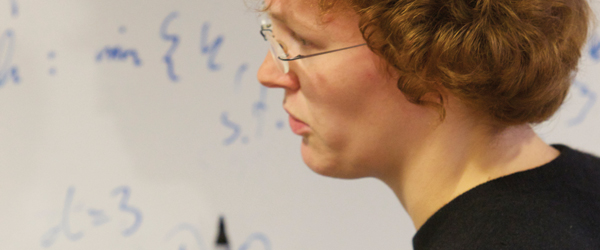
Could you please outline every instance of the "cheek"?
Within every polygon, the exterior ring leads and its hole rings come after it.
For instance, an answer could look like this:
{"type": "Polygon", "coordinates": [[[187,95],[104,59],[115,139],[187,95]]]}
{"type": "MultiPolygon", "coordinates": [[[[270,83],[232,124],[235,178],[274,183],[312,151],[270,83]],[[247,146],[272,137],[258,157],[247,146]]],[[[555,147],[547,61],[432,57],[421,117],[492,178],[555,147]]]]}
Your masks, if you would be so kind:
{"type": "MultiPolygon", "coordinates": [[[[363,112],[377,105],[380,99],[395,92],[399,92],[394,79],[387,77],[383,70],[378,66],[379,61],[377,57],[369,51],[369,53],[362,53],[357,56],[347,58],[343,63],[335,64],[329,64],[313,74],[309,80],[310,84],[302,87],[304,93],[312,111],[323,113],[318,115],[329,115],[333,119],[352,120],[360,118],[363,112]],[[327,75],[320,72],[328,72],[327,75]]],[[[352,124],[343,124],[347,126],[352,124]]]]}
{"type": "Polygon", "coordinates": [[[397,100],[394,100],[400,92],[395,86],[395,80],[383,76],[382,72],[372,60],[362,60],[362,62],[351,65],[351,67],[325,68],[320,72],[334,72],[327,74],[315,73],[307,85],[301,87],[307,101],[307,108],[310,112],[315,131],[315,140],[321,141],[320,145],[315,145],[313,150],[321,152],[324,157],[328,157],[327,162],[337,162],[349,160],[358,157],[369,148],[368,152],[375,147],[372,138],[381,138],[377,133],[383,128],[387,129],[386,124],[389,111],[397,100]]]}
{"type": "Polygon", "coordinates": [[[332,54],[330,58],[320,58],[329,60],[319,60],[318,65],[312,65],[313,71],[308,74],[307,83],[303,88],[309,98],[309,95],[314,102],[337,102],[344,101],[349,102],[350,99],[356,99],[358,92],[367,91],[371,88],[371,85],[380,83],[381,73],[377,68],[372,57],[372,52],[367,52],[350,54],[354,56],[349,56],[343,52],[338,52],[338,55],[332,54]]]}
{"type": "Polygon", "coordinates": [[[360,109],[363,108],[366,97],[365,89],[363,85],[364,81],[355,74],[353,76],[332,74],[325,75],[319,74],[315,74],[312,80],[315,84],[307,87],[303,90],[306,96],[308,109],[311,114],[316,130],[317,135],[325,138],[331,147],[338,148],[342,147],[345,142],[346,134],[351,132],[352,128],[360,117],[360,109]]]}

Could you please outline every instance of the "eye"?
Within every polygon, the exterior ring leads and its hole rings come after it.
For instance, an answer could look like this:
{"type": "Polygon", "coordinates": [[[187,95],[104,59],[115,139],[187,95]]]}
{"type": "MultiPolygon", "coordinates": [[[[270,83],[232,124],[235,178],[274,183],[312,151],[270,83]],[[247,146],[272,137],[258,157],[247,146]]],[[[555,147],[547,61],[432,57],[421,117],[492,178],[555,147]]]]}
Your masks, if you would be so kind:
{"type": "Polygon", "coordinates": [[[308,46],[309,44],[309,42],[304,39],[301,38],[297,39],[302,43],[303,46],[308,46]]]}
{"type": "Polygon", "coordinates": [[[283,50],[287,58],[288,57],[289,57],[288,49],[286,45],[280,41],[276,39],[275,40],[283,50]]]}
{"type": "Polygon", "coordinates": [[[308,46],[312,44],[303,38],[299,36],[294,32],[291,33],[291,34],[294,39],[299,42],[304,46],[308,46]]]}

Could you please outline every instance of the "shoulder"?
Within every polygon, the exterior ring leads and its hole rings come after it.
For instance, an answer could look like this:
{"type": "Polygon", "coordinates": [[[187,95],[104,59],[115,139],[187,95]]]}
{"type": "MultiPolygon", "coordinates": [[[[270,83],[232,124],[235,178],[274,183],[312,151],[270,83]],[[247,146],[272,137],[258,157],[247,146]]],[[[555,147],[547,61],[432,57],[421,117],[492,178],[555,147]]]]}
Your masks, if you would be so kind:
{"type": "Polygon", "coordinates": [[[552,162],[541,167],[500,178],[481,185],[456,198],[431,217],[419,231],[413,240],[416,249],[588,249],[600,249],[600,166],[600,158],[574,150],[564,146],[554,146],[561,151],[561,155],[552,162]]]}
{"type": "Polygon", "coordinates": [[[561,152],[560,156],[552,162],[547,165],[551,165],[547,170],[556,174],[560,183],[553,183],[556,185],[565,186],[560,188],[573,189],[579,193],[594,196],[600,199],[600,158],[591,154],[579,151],[563,145],[552,145],[561,152]]]}

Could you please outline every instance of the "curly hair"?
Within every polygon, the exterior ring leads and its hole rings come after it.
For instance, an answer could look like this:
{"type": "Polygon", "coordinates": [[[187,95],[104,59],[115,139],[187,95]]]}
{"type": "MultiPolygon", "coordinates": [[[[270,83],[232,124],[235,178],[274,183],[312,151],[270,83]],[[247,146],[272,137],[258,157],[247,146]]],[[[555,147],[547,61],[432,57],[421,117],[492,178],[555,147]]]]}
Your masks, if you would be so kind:
{"type": "Polygon", "coordinates": [[[592,14],[586,0],[319,0],[320,9],[325,12],[338,3],[353,8],[360,16],[360,29],[370,48],[388,62],[399,74],[398,87],[412,103],[433,106],[439,109],[441,117],[445,117],[444,100],[440,86],[457,97],[479,114],[487,116],[495,124],[503,126],[542,122],[552,116],[564,101],[574,76],[583,46],[587,39],[589,19],[592,14]],[[439,96],[440,102],[425,101],[423,97],[430,92],[439,96]]]}

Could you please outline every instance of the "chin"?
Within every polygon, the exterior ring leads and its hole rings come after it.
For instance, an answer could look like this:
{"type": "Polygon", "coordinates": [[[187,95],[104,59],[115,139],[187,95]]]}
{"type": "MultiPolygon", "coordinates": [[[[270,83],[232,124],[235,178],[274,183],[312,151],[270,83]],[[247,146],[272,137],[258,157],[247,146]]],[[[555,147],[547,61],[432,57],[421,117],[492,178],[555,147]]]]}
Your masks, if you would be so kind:
{"type": "Polygon", "coordinates": [[[353,179],[362,178],[367,176],[356,168],[351,166],[351,164],[345,163],[338,158],[340,157],[330,153],[326,153],[318,152],[309,146],[303,143],[301,150],[302,157],[304,162],[311,170],[320,175],[329,177],[345,179],[353,179]]]}

